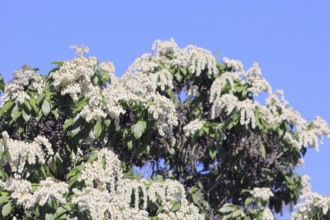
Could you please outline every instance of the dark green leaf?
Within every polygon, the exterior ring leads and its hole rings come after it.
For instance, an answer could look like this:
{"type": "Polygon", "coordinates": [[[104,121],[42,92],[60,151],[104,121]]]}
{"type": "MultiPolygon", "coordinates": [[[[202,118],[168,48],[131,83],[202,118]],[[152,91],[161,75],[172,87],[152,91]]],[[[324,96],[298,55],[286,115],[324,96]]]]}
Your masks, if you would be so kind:
{"type": "Polygon", "coordinates": [[[4,92],[4,84],[5,86],[3,76],[0,74],[0,91],[4,92]]]}

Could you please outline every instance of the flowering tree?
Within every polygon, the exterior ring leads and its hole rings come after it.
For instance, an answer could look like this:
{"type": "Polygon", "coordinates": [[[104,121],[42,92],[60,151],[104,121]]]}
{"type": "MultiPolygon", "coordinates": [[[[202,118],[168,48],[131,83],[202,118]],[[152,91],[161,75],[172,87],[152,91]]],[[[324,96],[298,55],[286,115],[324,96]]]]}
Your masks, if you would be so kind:
{"type": "Polygon", "coordinates": [[[135,60],[124,75],[119,78],[114,75],[114,65],[110,62],[99,63],[95,57],[87,57],[88,48],[74,47],[78,55],[71,60],[53,63],[56,67],[45,76],[28,66],[14,72],[14,79],[6,84],[0,76],[0,89],[3,93],[0,111],[0,170],[1,218],[34,219],[274,219],[273,213],[281,212],[284,204],[292,204],[300,201],[293,216],[296,219],[324,219],[330,215],[328,198],[309,191],[308,178],[299,176],[293,169],[301,164],[309,146],[317,150],[324,134],[330,136],[330,131],[325,121],[319,117],[309,123],[285,101],[282,91],[273,91],[262,75],[257,63],[245,72],[240,61],[224,58],[220,64],[209,51],[190,45],[182,49],[173,40],[167,41],[154,41],[151,54],[145,54],[135,60]],[[259,93],[269,94],[264,105],[257,102],[259,93]]]}

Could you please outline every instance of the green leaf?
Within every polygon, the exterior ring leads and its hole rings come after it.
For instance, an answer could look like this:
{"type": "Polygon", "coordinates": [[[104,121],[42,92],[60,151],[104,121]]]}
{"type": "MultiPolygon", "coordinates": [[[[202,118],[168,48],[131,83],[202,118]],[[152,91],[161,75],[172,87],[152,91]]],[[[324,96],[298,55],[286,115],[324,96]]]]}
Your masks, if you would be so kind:
{"type": "Polygon", "coordinates": [[[11,100],[9,101],[7,101],[0,109],[0,116],[7,112],[14,104],[15,103],[11,100]]]}
{"type": "Polygon", "coordinates": [[[80,126],[76,128],[75,129],[70,131],[70,136],[73,137],[77,135],[81,130],[81,127],[80,126]]]}
{"type": "Polygon", "coordinates": [[[37,113],[39,110],[34,99],[31,98],[29,101],[30,101],[30,104],[34,112],[37,113]]]}
{"type": "Polygon", "coordinates": [[[5,86],[3,76],[0,74],[0,91],[4,92],[4,84],[5,86]]]}
{"type": "Polygon", "coordinates": [[[28,122],[31,117],[31,115],[27,114],[23,109],[22,114],[24,119],[26,123],[28,122]]]}
{"type": "Polygon", "coordinates": [[[55,216],[52,214],[47,213],[45,216],[45,220],[55,220],[55,216]]]}
{"type": "Polygon", "coordinates": [[[93,133],[95,138],[98,139],[102,132],[102,126],[100,122],[98,120],[93,129],[93,133]]]}
{"type": "Polygon", "coordinates": [[[180,73],[181,72],[178,72],[174,74],[174,76],[180,84],[180,82],[181,82],[183,78],[180,73]]]}
{"type": "Polygon", "coordinates": [[[51,112],[54,116],[56,120],[58,119],[59,115],[58,109],[54,109],[56,110],[52,110],[51,112]]]}
{"type": "Polygon", "coordinates": [[[48,115],[51,110],[51,104],[45,99],[42,105],[42,112],[44,116],[48,116],[48,115]]]}
{"type": "Polygon", "coordinates": [[[2,208],[2,214],[5,218],[8,214],[10,214],[12,210],[12,207],[11,202],[9,202],[4,206],[2,208]]]}
{"type": "Polygon", "coordinates": [[[211,150],[210,149],[209,154],[212,160],[216,157],[217,151],[215,150],[211,150]]]}
{"type": "Polygon", "coordinates": [[[192,193],[192,197],[194,204],[199,204],[200,198],[195,192],[193,195],[192,193]]]}
{"type": "Polygon", "coordinates": [[[131,139],[127,144],[127,146],[129,150],[133,148],[133,143],[131,139]]]}
{"type": "Polygon", "coordinates": [[[180,209],[181,205],[181,203],[177,202],[175,202],[171,209],[172,212],[175,212],[180,209]]]}
{"type": "Polygon", "coordinates": [[[244,216],[244,212],[241,210],[237,210],[232,213],[232,218],[235,218],[239,216],[244,216]]]}
{"type": "Polygon", "coordinates": [[[15,105],[15,106],[12,111],[11,114],[12,120],[14,121],[18,120],[17,119],[21,114],[21,112],[19,110],[18,105],[15,105]]]}
{"type": "Polygon", "coordinates": [[[180,66],[179,68],[182,73],[186,75],[187,74],[187,70],[184,68],[180,66]]]}
{"type": "Polygon", "coordinates": [[[11,197],[9,196],[1,196],[0,199],[0,204],[2,204],[8,202],[11,197]]]}
{"type": "Polygon", "coordinates": [[[139,139],[142,135],[144,132],[146,128],[146,122],[144,121],[139,121],[134,125],[133,126],[132,130],[133,128],[134,137],[137,139],[139,139]]]}
{"type": "Polygon", "coordinates": [[[250,203],[251,205],[251,203],[253,200],[254,199],[250,197],[246,199],[244,203],[245,206],[248,206],[250,203]]]}
{"type": "Polygon", "coordinates": [[[219,210],[219,212],[223,213],[227,213],[232,212],[236,210],[236,206],[232,204],[228,203],[224,204],[219,210]]]}
{"type": "Polygon", "coordinates": [[[30,111],[32,110],[32,108],[28,100],[25,100],[24,103],[25,107],[30,111]]]}
{"type": "Polygon", "coordinates": [[[107,129],[110,125],[111,123],[111,120],[110,119],[106,119],[105,121],[104,119],[104,123],[107,129]]]}
{"type": "Polygon", "coordinates": [[[58,218],[66,213],[68,211],[66,209],[60,206],[61,207],[58,207],[55,213],[56,218],[58,218]]]}
{"type": "Polygon", "coordinates": [[[260,152],[263,159],[264,161],[266,158],[266,150],[264,144],[260,144],[260,152]]]}
{"type": "Polygon", "coordinates": [[[55,61],[50,63],[58,66],[62,66],[63,64],[63,62],[59,61],[55,61]]]}
{"type": "Polygon", "coordinates": [[[77,103],[73,109],[73,113],[79,112],[86,104],[87,102],[87,98],[85,98],[83,99],[77,103]]]}
{"type": "Polygon", "coordinates": [[[64,123],[63,128],[65,130],[67,130],[67,128],[71,126],[73,124],[74,120],[71,118],[67,119],[66,120],[64,123]]]}

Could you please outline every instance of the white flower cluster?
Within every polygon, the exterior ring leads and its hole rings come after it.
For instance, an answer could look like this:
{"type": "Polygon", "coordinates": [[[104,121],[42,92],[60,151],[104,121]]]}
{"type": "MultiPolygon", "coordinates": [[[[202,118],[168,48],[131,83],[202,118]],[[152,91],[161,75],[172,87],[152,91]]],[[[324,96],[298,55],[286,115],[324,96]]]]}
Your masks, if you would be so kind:
{"type": "Polygon", "coordinates": [[[99,67],[100,71],[101,71],[105,74],[109,76],[110,79],[113,79],[115,76],[115,67],[112,62],[104,62],[100,64],[99,67]]]}
{"type": "Polygon", "coordinates": [[[206,121],[202,121],[198,119],[196,119],[190,122],[186,125],[183,127],[183,131],[184,131],[186,136],[190,136],[195,134],[196,132],[202,128],[205,122],[206,121]]]}
{"type": "Polygon", "coordinates": [[[84,117],[87,122],[89,122],[92,120],[96,120],[98,121],[107,116],[106,111],[106,106],[103,101],[103,97],[101,92],[102,92],[100,88],[95,86],[90,86],[90,91],[85,95],[88,99],[87,103],[80,112],[79,114],[83,119],[84,117]]]}
{"type": "Polygon", "coordinates": [[[198,77],[204,70],[208,70],[208,75],[218,74],[218,70],[216,64],[216,60],[210,51],[197,47],[193,45],[189,45],[181,50],[172,38],[170,41],[165,41],[157,40],[153,43],[152,52],[153,56],[165,63],[171,66],[177,66],[188,67],[193,74],[194,72],[198,77]],[[172,57],[170,60],[167,55],[171,55],[172,57]]]}
{"type": "MultiPolygon", "coordinates": [[[[143,194],[142,200],[143,204],[142,205],[143,209],[147,209],[147,201],[150,201],[161,206],[163,211],[157,215],[158,219],[183,219],[181,220],[190,219],[195,219],[197,220],[205,218],[199,213],[199,209],[192,204],[189,204],[185,196],[185,191],[183,185],[177,181],[171,180],[165,180],[164,182],[154,181],[148,181],[144,179],[142,180],[126,180],[124,184],[118,189],[123,195],[123,199],[126,198],[126,203],[131,204],[131,195],[134,194],[134,198],[139,198],[139,193],[143,194]],[[175,202],[180,202],[180,209],[174,212],[173,213],[172,208],[175,202]]],[[[139,208],[139,200],[134,200],[135,208],[139,208]]]]}
{"type": "Polygon", "coordinates": [[[128,72],[133,73],[141,73],[146,74],[155,72],[155,67],[156,69],[159,65],[159,64],[158,60],[153,58],[150,54],[144,54],[140,57],[136,58],[133,64],[128,68],[128,72]]]}
{"type": "Polygon", "coordinates": [[[248,83],[251,87],[246,90],[256,95],[258,95],[263,91],[267,92],[269,95],[272,91],[271,87],[269,84],[266,79],[262,77],[261,71],[259,67],[258,63],[254,63],[252,67],[245,73],[247,85],[248,83]]]}
{"type": "Polygon", "coordinates": [[[33,193],[32,188],[32,183],[27,180],[21,179],[16,179],[10,178],[6,183],[0,182],[0,186],[6,190],[11,192],[11,196],[13,199],[17,199],[17,204],[24,206],[25,208],[29,208],[33,207],[37,202],[40,206],[44,206],[47,203],[48,199],[52,198],[56,200],[57,202],[62,204],[66,203],[66,199],[62,196],[68,192],[68,186],[65,182],[54,181],[51,177],[47,177],[46,180],[41,180],[39,186],[33,193]]]}
{"type": "Polygon", "coordinates": [[[48,199],[53,198],[59,203],[64,204],[66,203],[66,199],[62,196],[68,192],[68,184],[58,181],[54,181],[51,177],[47,177],[46,180],[44,180],[40,181],[40,184],[36,191],[33,194],[33,199],[34,203],[38,203],[40,206],[44,206],[47,203],[48,199]]]}
{"type": "Polygon", "coordinates": [[[158,91],[164,92],[167,89],[173,89],[173,76],[167,69],[163,68],[156,71],[155,68],[159,67],[159,63],[154,58],[146,54],[141,57],[136,59],[134,63],[124,75],[120,78],[113,77],[109,86],[101,91],[105,101],[105,111],[109,116],[115,120],[115,124],[118,125],[120,115],[126,113],[120,103],[122,101],[133,102],[137,102],[147,106],[150,105],[149,110],[153,115],[157,125],[160,134],[164,136],[167,135],[171,136],[173,127],[177,125],[177,118],[174,104],[164,96],[160,95],[158,91]]]}
{"type": "Polygon", "coordinates": [[[230,59],[225,57],[224,59],[223,57],[224,64],[226,64],[226,66],[232,68],[233,72],[238,71],[243,71],[243,65],[241,61],[237,60],[230,59]]]}
{"type": "Polygon", "coordinates": [[[72,203],[77,204],[81,211],[88,211],[90,215],[93,220],[103,220],[106,212],[108,211],[111,216],[111,219],[125,220],[126,219],[149,220],[148,215],[146,211],[135,208],[130,208],[129,203],[125,203],[126,199],[122,195],[118,194],[111,196],[109,192],[105,190],[100,190],[90,187],[86,187],[81,190],[73,189],[75,196],[72,200],[72,203]]]}
{"type": "Polygon", "coordinates": [[[203,70],[207,69],[209,75],[218,73],[218,69],[217,69],[215,57],[212,55],[210,51],[197,47],[193,45],[189,45],[183,50],[185,50],[188,62],[188,67],[192,72],[196,74],[196,76],[200,76],[203,70]]]}
{"type": "Polygon", "coordinates": [[[33,207],[34,203],[34,202],[32,194],[31,195],[32,190],[32,186],[31,182],[28,181],[23,179],[17,179],[11,178],[5,182],[6,183],[0,181],[0,187],[4,189],[10,192],[11,192],[11,196],[13,199],[17,199],[17,204],[21,205],[27,208],[33,207]]]}
{"type": "Polygon", "coordinates": [[[21,173],[25,166],[26,162],[31,165],[36,163],[37,161],[42,164],[44,164],[47,155],[53,155],[54,153],[49,142],[45,137],[39,136],[32,142],[28,142],[15,140],[9,138],[7,132],[2,132],[3,139],[2,141],[8,153],[7,161],[13,173],[14,172],[21,173]],[[45,153],[42,147],[44,146],[47,149],[45,153]]]}
{"type": "Polygon", "coordinates": [[[93,86],[91,82],[93,76],[94,76],[95,72],[94,70],[97,63],[96,57],[91,57],[87,58],[81,55],[69,61],[64,62],[58,70],[52,74],[51,78],[52,77],[54,81],[53,84],[55,88],[60,90],[62,96],[69,94],[72,98],[74,102],[77,102],[80,97],[86,95],[90,91],[90,87],[93,86]]]}
{"type": "Polygon", "coordinates": [[[295,211],[292,215],[292,219],[299,220],[306,220],[313,219],[314,216],[319,214],[328,215],[328,213],[330,209],[330,197],[328,196],[321,195],[317,193],[311,191],[311,187],[309,181],[309,177],[305,175],[301,177],[302,187],[300,194],[299,202],[295,205],[295,211]]]}
{"type": "Polygon", "coordinates": [[[116,189],[117,182],[121,180],[122,176],[123,176],[120,162],[116,155],[113,152],[106,149],[102,149],[98,152],[96,160],[91,163],[85,163],[84,165],[85,169],[81,171],[78,181],[83,181],[87,187],[91,187],[96,186],[97,189],[103,190],[108,189],[113,195],[116,189]]]}
{"type": "Polygon", "coordinates": [[[210,101],[213,102],[218,98],[220,98],[223,90],[227,84],[229,84],[231,89],[230,91],[232,92],[234,91],[235,81],[243,82],[240,77],[240,73],[236,72],[226,72],[222,74],[221,75],[221,76],[215,79],[213,83],[212,84],[210,91],[210,101]]]}
{"type": "Polygon", "coordinates": [[[290,124],[296,127],[297,132],[301,132],[305,129],[306,129],[307,124],[306,120],[302,118],[299,112],[292,108],[289,104],[285,99],[283,93],[284,92],[280,90],[276,90],[273,94],[270,94],[268,98],[266,100],[266,106],[269,110],[271,114],[272,118],[270,120],[273,122],[278,122],[280,123],[286,121],[290,124]],[[280,100],[279,95],[282,95],[281,99],[280,100]]]}
{"type": "Polygon", "coordinates": [[[243,70],[243,66],[240,61],[235,60],[231,60],[227,58],[224,58],[224,62],[227,66],[232,68],[232,71],[228,71],[224,73],[218,78],[214,81],[211,87],[210,94],[210,101],[213,102],[220,97],[223,89],[228,85],[230,86],[229,92],[232,93],[235,91],[235,84],[242,86],[247,86],[247,91],[255,95],[259,95],[263,91],[271,95],[272,90],[269,84],[266,79],[262,77],[261,71],[258,64],[254,63],[252,67],[248,71],[244,72],[243,70]]]}
{"type": "Polygon", "coordinates": [[[310,122],[311,126],[309,126],[306,120],[301,117],[300,113],[293,109],[284,98],[282,91],[277,91],[268,97],[266,101],[266,105],[269,111],[269,116],[266,120],[273,122],[278,122],[280,123],[286,121],[291,125],[295,127],[295,134],[287,132],[284,137],[285,140],[292,143],[296,148],[301,149],[302,146],[307,147],[314,147],[317,151],[320,143],[322,144],[322,139],[324,135],[330,136],[330,130],[325,120],[318,116],[317,115],[316,119],[310,122]],[[282,95],[281,100],[278,96],[278,93],[282,95]]]}
{"type": "Polygon", "coordinates": [[[34,71],[36,70],[33,70],[27,67],[23,67],[23,68],[15,71],[14,74],[14,80],[5,84],[4,94],[1,101],[5,102],[9,100],[14,100],[16,104],[22,104],[26,99],[27,101],[30,97],[31,93],[27,93],[27,89],[28,90],[32,92],[36,92],[36,94],[41,94],[45,85],[43,77],[39,74],[34,71]]]}
{"type": "Polygon", "coordinates": [[[73,188],[74,195],[72,202],[78,205],[81,211],[88,211],[93,220],[103,219],[106,212],[110,213],[112,219],[148,219],[147,206],[149,201],[157,204],[163,206],[163,212],[158,215],[158,219],[205,219],[202,215],[198,213],[198,208],[188,202],[185,196],[185,191],[182,184],[173,180],[165,180],[164,182],[154,181],[150,181],[145,179],[139,180],[132,180],[123,178],[120,162],[114,153],[106,149],[102,149],[98,154],[96,160],[88,164],[84,164],[85,168],[81,173],[78,181],[84,181],[85,187],[81,189],[73,188]],[[175,212],[171,211],[174,202],[180,202],[180,209],[175,212]],[[133,209],[131,206],[133,200],[133,209]]]}
{"type": "Polygon", "coordinates": [[[259,198],[264,201],[268,201],[270,197],[274,196],[273,192],[268,188],[262,187],[264,188],[260,188],[256,187],[249,193],[255,198],[259,198]]]}
{"type": "Polygon", "coordinates": [[[273,214],[269,208],[265,208],[262,215],[262,219],[260,220],[274,220],[274,218],[273,214]]]}
{"type": "Polygon", "coordinates": [[[259,103],[252,100],[248,99],[241,101],[239,101],[237,97],[232,94],[225,94],[215,100],[213,103],[211,111],[211,118],[215,119],[213,118],[219,117],[222,112],[226,112],[227,115],[233,114],[234,110],[240,112],[240,124],[243,125],[247,125],[251,123],[252,128],[255,128],[256,125],[255,116],[254,112],[257,106],[260,106],[259,103]]]}
{"type": "Polygon", "coordinates": [[[210,89],[210,97],[209,99],[212,104],[211,113],[211,118],[215,118],[220,116],[222,112],[226,112],[227,115],[230,115],[235,110],[240,112],[240,124],[245,125],[251,124],[252,128],[255,128],[256,124],[255,119],[255,110],[258,108],[265,117],[267,121],[271,122],[272,119],[270,110],[261,105],[257,102],[250,99],[240,100],[238,98],[234,93],[242,87],[246,87],[248,92],[250,92],[255,95],[259,95],[263,91],[268,92],[266,93],[271,94],[271,88],[268,83],[261,75],[261,71],[257,63],[256,63],[246,72],[243,71],[243,66],[241,62],[237,60],[231,60],[227,58],[224,58],[224,62],[226,66],[232,68],[231,71],[225,72],[215,79],[210,89]],[[225,94],[221,94],[225,91],[225,94]]]}
{"type": "MultiPolygon", "coordinates": [[[[100,87],[93,84],[92,79],[94,75],[95,77],[97,66],[97,61],[96,57],[85,57],[82,55],[90,50],[88,48],[73,46],[71,48],[75,49],[78,55],[79,56],[69,61],[64,62],[57,71],[52,74],[53,82],[54,87],[60,91],[62,96],[69,94],[75,103],[81,98],[84,97],[88,98],[87,104],[83,108],[79,114],[81,117],[85,118],[88,123],[92,120],[100,120],[107,116],[107,106],[104,99],[103,95],[103,91],[100,87]]],[[[115,69],[114,65],[110,62],[103,62],[98,67],[100,73],[99,77],[102,77],[104,75],[111,80],[115,80],[115,76],[114,73],[115,69]]]]}
{"type": "Polygon", "coordinates": [[[309,146],[314,147],[318,152],[319,144],[320,141],[320,144],[323,144],[323,136],[326,135],[330,138],[330,130],[325,120],[317,116],[316,119],[311,122],[312,123],[312,127],[310,128],[308,128],[302,132],[301,137],[303,147],[304,146],[309,146]]]}
{"type": "Polygon", "coordinates": [[[148,100],[152,102],[152,104],[149,108],[148,110],[151,114],[152,112],[153,117],[156,121],[155,125],[157,126],[158,131],[161,136],[167,136],[171,137],[173,133],[173,127],[178,125],[178,121],[174,104],[167,98],[157,93],[156,93],[148,95],[148,100]]]}
{"type": "Polygon", "coordinates": [[[312,121],[310,126],[304,118],[302,118],[299,112],[292,108],[284,98],[283,91],[277,90],[273,93],[268,83],[261,75],[260,68],[256,62],[247,72],[243,72],[243,66],[240,61],[224,58],[224,62],[228,67],[232,68],[232,71],[223,73],[220,77],[216,78],[211,86],[209,99],[212,104],[211,113],[211,118],[213,119],[219,117],[223,113],[229,115],[236,111],[240,112],[240,125],[247,125],[251,123],[251,127],[255,128],[256,125],[255,112],[259,112],[259,117],[261,117],[270,124],[272,123],[279,124],[285,122],[294,127],[294,132],[285,132],[284,140],[290,143],[298,149],[309,146],[318,150],[319,144],[320,142],[322,145],[322,138],[325,134],[330,138],[330,130],[327,124],[322,118],[318,117],[312,121]],[[239,100],[237,96],[234,94],[237,86],[246,86],[247,90],[248,91],[256,95],[263,91],[268,93],[269,95],[266,101],[266,105],[261,105],[257,102],[251,99],[239,100]],[[225,89],[226,93],[222,94],[225,89]]]}

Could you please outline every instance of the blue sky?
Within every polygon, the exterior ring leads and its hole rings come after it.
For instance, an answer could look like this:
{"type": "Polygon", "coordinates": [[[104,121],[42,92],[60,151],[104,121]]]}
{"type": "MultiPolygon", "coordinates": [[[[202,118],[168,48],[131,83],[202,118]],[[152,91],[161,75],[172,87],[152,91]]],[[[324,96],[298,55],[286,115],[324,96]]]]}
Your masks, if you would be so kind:
{"type": "MultiPolygon", "coordinates": [[[[274,89],[283,89],[289,102],[308,120],[319,114],[330,123],[330,71],[327,65],[330,60],[330,2],[326,0],[322,1],[287,0],[267,1],[258,0],[204,1],[144,1],[116,1],[97,0],[93,1],[61,0],[54,1],[35,0],[31,1],[0,1],[0,72],[10,81],[12,72],[25,64],[40,68],[40,72],[46,74],[52,67],[51,62],[72,58],[75,53],[67,48],[74,44],[78,45],[83,44],[91,48],[90,55],[95,55],[102,61],[109,60],[115,63],[117,75],[121,75],[137,56],[150,51],[153,40],[174,38],[181,47],[192,44],[211,50],[215,54],[220,51],[220,58],[227,57],[241,60],[248,69],[255,61],[259,62],[265,76],[274,89]]],[[[305,168],[299,171],[310,175],[313,191],[330,195],[330,178],[328,174],[330,167],[330,141],[325,139],[325,143],[318,153],[310,149],[305,159],[305,168]]]]}

